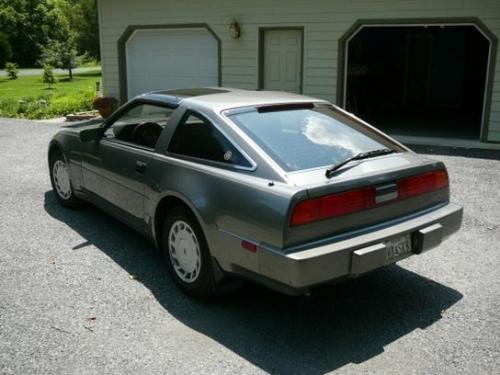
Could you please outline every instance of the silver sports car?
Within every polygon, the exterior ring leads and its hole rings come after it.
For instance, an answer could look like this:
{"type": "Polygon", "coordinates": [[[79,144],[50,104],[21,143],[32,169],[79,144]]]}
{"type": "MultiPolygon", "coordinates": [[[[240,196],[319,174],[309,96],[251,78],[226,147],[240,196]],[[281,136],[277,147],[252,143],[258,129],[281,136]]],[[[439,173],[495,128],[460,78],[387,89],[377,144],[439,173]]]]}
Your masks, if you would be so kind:
{"type": "Polygon", "coordinates": [[[61,129],[52,139],[48,153],[51,181],[58,200],[65,206],[75,206],[82,200],[91,202],[151,239],[165,255],[171,275],[181,289],[193,296],[205,297],[226,289],[236,280],[249,279],[288,294],[301,294],[320,284],[354,277],[438,246],[442,241],[460,228],[463,208],[449,202],[449,177],[443,163],[425,159],[351,114],[323,100],[293,94],[218,88],[199,88],[149,93],[133,99],[100,124],[61,129]]]}

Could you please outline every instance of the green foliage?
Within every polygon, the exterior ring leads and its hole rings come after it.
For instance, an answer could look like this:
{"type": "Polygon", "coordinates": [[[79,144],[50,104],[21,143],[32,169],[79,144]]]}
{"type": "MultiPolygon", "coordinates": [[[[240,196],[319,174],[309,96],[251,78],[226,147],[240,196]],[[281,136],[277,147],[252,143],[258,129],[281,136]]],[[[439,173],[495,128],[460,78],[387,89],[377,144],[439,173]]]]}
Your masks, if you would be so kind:
{"type": "Polygon", "coordinates": [[[47,65],[45,65],[43,69],[42,80],[44,83],[48,84],[49,88],[51,88],[53,84],[57,83],[56,82],[56,80],[54,76],[53,69],[51,66],[47,65]]]}
{"type": "Polygon", "coordinates": [[[95,67],[97,68],[101,66],[101,65],[100,61],[95,58],[90,56],[91,55],[86,54],[86,55],[81,56],[82,60],[78,65],[78,67],[95,67]]]}
{"type": "Polygon", "coordinates": [[[0,33],[0,69],[4,68],[6,63],[11,60],[12,56],[12,49],[8,40],[5,34],[1,32],[0,33]]]}
{"type": "Polygon", "coordinates": [[[33,119],[37,119],[57,117],[70,113],[91,110],[93,102],[95,98],[95,82],[100,79],[100,72],[89,72],[84,75],[76,74],[72,81],[65,79],[60,79],[57,85],[50,89],[42,81],[41,77],[31,76],[23,76],[14,81],[0,78],[0,117],[12,117],[33,119]],[[19,100],[24,101],[19,104],[19,100]]]}
{"type": "Polygon", "coordinates": [[[58,10],[55,5],[53,0],[0,0],[0,30],[5,33],[12,49],[12,60],[24,67],[33,67],[39,58],[41,50],[41,46],[45,44],[50,40],[65,40],[70,30],[69,23],[58,10]]]}
{"type": "Polygon", "coordinates": [[[69,23],[71,31],[73,32],[78,54],[82,55],[86,54],[95,59],[100,59],[100,54],[98,24],[98,15],[97,0],[55,0],[55,4],[69,23]]]}
{"type": "Polygon", "coordinates": [[[70,81],[72,78],[72,70],[76,67],[79,60],[73,39],[70,37],[63,41],[57,41],[53,40],[48,42],[42,49],[41,60],[41,65],[46,66],[52,66],[56,68],[64,69],[69,71],[70,81]]]}
{"type": "Polygon", "coordinates": [[[52,41],[66,42],[71,39],[77,51],[77,56],[86,54],[99,60],[99,44],[97,0],[0,0],[0,59],[0,69],[6,61],[12,60],[23,67],[33,67],[39,61],[43,46],[52,41]]]}
{"type": "Polygon", "coordinates": [[[51,107],[49,113],[51,113],[51,117],[55,117],[55,115],[66,114],[73,113],[81,111],[87,111],[92,110],[92,104],[95,98],[95,94],[94,90],[88,90],[80,92],[76,95],[70,96],[58,96],[54,98],[51,102],[51,107]]]}
{"type": "Polygon", "coordinates": [[[7,75],[9,79],[14,80],[18,78],[18,74],[19,70],[17,64],[9,62],[5,64],[5,70],[7,71],[7,75]]]}
{"type": "Polygon", "coordinates": [[[13,100],[4,100],[0,101],[0,117],[13,117],[31,119],[39,119],[59,117],[67,114],[92,110],[92,103],[95,98],[95,94],[93,90],[88,90],[69,95],[44,95],[37,97],[24,97],[21,102],[13,100]],[[43,106],[41,101],[47,102],[43,106]]]}

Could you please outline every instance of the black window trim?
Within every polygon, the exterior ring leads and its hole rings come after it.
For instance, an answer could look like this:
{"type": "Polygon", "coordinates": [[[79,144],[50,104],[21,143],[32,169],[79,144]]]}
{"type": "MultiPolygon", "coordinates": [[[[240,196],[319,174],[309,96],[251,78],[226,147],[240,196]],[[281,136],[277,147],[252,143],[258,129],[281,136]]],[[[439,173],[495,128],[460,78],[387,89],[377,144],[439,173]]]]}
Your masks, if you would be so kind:
{"type": "Polygon", "coordinates": [[[254,172],[257,168],[257,164],[223,129],[213,121],[212,121],[204,114],[200,111],[194,110],[188,108],[182,115],[173,132],[166,149],[165,154],[168,156],[179,159],[198,163],[216,167],[222,167],[225,169],[233,169],[254,172]],[[199,117],[208,122],[218,130],[224,137],[243,157],[250,165],[249,167],[241,165],[220,162],[177,153],[169,151],[170,142],[171,142],[177,128],[186,117],[192,115],[194,115],[199,117]]]}
{"type": "Polygon", "coordinates": [[[146,146],[139,145],[129,142],[120,140],[113,138],[108,138],[105,136],[101,137],[101,142],[106,142],[123,146],[144,151],[155,153],[155,148],[150,148],[146,146]]]}

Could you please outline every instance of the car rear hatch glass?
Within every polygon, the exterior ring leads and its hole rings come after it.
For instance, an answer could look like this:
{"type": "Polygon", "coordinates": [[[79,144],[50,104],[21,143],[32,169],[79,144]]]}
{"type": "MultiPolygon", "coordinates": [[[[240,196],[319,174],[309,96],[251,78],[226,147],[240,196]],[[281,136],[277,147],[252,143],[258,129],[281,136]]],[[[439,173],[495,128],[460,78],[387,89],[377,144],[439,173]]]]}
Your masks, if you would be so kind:
{"type": "Polygon", "coordinates": [[[331,105],[321,104],[304,103],[300,104],[265,106],[230,115],[231,120],[239,127],[266,153],[286,172],[291,172],[323,167],[326,169],[342,162],[358,154],[380,150],[403,151],[401,147],[373,129],[348,117],[331,105]]]}

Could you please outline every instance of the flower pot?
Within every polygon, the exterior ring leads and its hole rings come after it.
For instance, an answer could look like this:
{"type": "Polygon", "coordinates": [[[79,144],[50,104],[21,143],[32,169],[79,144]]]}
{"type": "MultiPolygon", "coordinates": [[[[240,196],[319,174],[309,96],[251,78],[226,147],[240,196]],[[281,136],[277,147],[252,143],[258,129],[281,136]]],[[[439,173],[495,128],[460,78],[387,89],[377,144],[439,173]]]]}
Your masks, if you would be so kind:
{"type": "Polygon", "coordinates": [[[112,97],[103,97],[101,98],[96,98],[93,104],[93,108],[96,109],[103,118],[108,118],[118,107],[118,101],[116,98],[112,97]]]}

